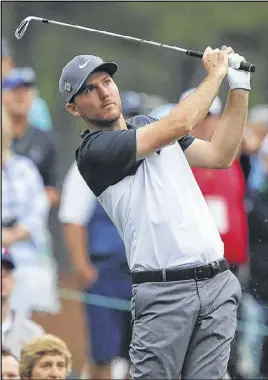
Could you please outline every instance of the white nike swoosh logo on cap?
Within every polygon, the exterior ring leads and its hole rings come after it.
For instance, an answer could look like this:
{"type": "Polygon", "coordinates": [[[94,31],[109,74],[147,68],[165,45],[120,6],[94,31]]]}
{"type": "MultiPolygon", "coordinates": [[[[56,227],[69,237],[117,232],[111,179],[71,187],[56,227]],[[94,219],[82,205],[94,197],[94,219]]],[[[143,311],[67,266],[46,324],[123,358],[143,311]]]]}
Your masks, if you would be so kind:
{"type": "Polygon", "coordinates": [[[92,60],[92,58],[88,60],[88,61],[81,65],[79,65],[79,68],[82,69],[92,60]]]}

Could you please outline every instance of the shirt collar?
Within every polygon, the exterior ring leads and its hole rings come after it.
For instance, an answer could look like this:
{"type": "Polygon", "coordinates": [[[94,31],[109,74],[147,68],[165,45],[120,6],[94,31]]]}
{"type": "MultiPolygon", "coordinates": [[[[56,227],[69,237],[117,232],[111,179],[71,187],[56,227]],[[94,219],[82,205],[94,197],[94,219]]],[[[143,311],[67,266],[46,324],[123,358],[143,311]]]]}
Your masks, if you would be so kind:
{"type": "Polygon", "coordinates": [[[87,129],[83,131],[80,135],[82,139],[89,134],[90,134],[90,130],[88,129],[87,129]]]}
{"type": "MultiPolygon", "coordinates": [[[[80,135],[82,139],[86,137],[87,135],[100,132],[101,130],[96,131],[92,132],[91,133],[89,129],[87,129],[83,131],[80,135]]],[[[135,129],[135,126],[130,123],[127,120],[126,122],[127,128],[130,129],[135,129]]]]}

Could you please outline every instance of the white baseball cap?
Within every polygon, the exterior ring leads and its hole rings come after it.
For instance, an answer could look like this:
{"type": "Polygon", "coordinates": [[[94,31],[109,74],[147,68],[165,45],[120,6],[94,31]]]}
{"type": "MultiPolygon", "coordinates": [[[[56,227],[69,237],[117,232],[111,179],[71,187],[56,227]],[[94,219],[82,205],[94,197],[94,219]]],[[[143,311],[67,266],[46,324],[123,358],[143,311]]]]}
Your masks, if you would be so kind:
{"type": "MultiPolygon", "coordinates": [[[[208,113],[212,114],[213,115],[217,115],[221,114],[222,110],[222,103],[219,97],[220,96],[216,96],[210,108],[209,107],[208,113]]],[[[183,100],[185,98],[190,94],[196,90],[196,88],[192,88],[183,92],[179,99],[179,102],[183,100]]]]}

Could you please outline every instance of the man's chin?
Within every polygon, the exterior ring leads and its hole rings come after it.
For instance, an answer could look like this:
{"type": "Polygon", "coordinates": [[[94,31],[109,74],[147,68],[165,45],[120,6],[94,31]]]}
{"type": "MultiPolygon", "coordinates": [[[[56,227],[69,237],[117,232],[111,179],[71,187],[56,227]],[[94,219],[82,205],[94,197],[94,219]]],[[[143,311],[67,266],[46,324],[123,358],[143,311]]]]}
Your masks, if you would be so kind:
{"type": "Polygon", "coordinates": [[[113,128],[119,118],[113,119],[115,118],[111,119],[99,120],[96,124],[101,128],[107,129],[108,128],[113,128]]]}
{"type": "Polygon", "coordinates": [[[112,128],[117,121],[119,120],[120,116],[120,115],[116,114],[118,115],[112,115],[108,117],[99,119],[88,119],[89,122],[101,128],[112,128]]]}

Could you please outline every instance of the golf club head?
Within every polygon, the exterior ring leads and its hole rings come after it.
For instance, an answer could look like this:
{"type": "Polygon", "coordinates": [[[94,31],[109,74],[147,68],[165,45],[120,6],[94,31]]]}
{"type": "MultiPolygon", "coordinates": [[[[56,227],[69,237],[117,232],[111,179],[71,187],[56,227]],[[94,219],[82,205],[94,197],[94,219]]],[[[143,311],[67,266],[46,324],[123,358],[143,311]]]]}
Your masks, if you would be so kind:
{"type": "Polygon", "coordinates": [[[40,19],[42,18],[32,16],[28,16],[23,20],[17,28],[15,32],[15,36],[17,39],[21,39],[24,35],[29,25],[30,21],[34,20],[41,21],[44,19],[40,19]]]}
{"type": "Polygon", "coordinates": [[[30,16],[26,18],[20,23],[20,24],[17,28],[15,32],[15,36],[17,39],[21,39],[24,35],[27,29],[32,17],[30,16]]]}

